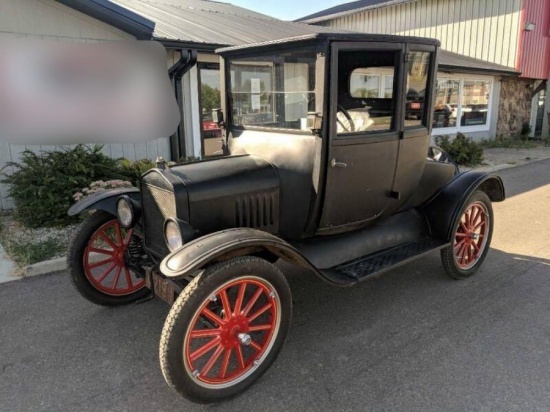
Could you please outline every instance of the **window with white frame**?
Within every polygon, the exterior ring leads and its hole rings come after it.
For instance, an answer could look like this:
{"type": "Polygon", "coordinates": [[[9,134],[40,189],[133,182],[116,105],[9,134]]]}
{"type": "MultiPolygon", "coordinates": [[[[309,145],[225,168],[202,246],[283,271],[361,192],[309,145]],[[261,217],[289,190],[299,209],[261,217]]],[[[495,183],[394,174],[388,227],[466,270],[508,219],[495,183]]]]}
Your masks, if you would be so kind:
{"type": "Polygon", "coordinates": [[[488,130],[490,126],[490,110],[492,102],[493,83],[493,79],[488,77],[464,76],[464,77],[439,74],[437,81],[434,108],[433,129],[442,129],[440,133],[450,133],[463,130],[471,132],[488,130]]]}

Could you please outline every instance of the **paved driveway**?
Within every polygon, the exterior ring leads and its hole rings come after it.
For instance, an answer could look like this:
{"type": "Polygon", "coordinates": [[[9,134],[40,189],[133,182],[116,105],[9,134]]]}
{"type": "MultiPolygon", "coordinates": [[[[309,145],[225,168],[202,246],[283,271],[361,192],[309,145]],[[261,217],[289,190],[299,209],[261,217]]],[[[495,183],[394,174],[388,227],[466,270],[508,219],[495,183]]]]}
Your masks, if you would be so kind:
{"type": "Polygon", "coordinates": [[[289,339],[276,363],[261,380],[243,395],[222,405],[204,406],[190,404],[172,392],[164,383],[158,364],[158,341],[168,307],[158,301],[116,309],[101,308],[84,301],[72,288],[65,273],[52,275],[0,285],[0,410],[99,411],[287,410],[460,411],[466,410],[521,411],[550,410],[550,160],[499,172],[507,185],[509,200],[495,206],[497,224],[491,251],[481,273],[464,281],[449,280],[444,274],[437,253],[349,289],[338,289],[326,285],[308,273],[284,266],[288,273],[294,297],[294,317],[289,339]]]}

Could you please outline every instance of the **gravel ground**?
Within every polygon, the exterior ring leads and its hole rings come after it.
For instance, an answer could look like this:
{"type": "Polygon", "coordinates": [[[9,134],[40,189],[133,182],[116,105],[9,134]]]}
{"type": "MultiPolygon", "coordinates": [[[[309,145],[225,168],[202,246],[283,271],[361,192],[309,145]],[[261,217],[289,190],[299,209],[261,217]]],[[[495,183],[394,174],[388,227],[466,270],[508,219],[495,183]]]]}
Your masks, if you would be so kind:
{"type": "Polygon", "coordinates": [[[21,244],[38,244],[50,240],[55,241],[60,247],[60,251],[56,257],[63,257],[79,225],[77,224],[56,228],[34,228],[36,229],[25,228],[10,215],[1,216],[2,228],[1,237],[7,240],[21,244]]]}
{"type": "Polygon", "coordinates": [[[540,146],[542,147],[530,148],[488,148],[484,149],[484,164],[492,166],[502,164],[508,164],[513,165],[522,164],[530,161],[539,160],[543,160],[550,157],[550,146],[540,146]]]}

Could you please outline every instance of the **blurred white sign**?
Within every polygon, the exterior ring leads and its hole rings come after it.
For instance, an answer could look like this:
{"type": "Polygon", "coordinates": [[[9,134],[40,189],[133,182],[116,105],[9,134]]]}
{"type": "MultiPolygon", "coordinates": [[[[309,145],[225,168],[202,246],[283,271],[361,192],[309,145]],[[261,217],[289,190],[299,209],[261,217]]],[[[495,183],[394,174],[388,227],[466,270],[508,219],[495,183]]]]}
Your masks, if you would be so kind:
{"type": "Polygon", "coordinates": [[[0,140],[18,144],[132,143],[142,142],[172,135],[179,124],[180,115],[167,72],[166,51],[162,45],[156,42],[129,41],[96,43],[77,43],[28,39],[16,39],[0,41],[0,140]]]}

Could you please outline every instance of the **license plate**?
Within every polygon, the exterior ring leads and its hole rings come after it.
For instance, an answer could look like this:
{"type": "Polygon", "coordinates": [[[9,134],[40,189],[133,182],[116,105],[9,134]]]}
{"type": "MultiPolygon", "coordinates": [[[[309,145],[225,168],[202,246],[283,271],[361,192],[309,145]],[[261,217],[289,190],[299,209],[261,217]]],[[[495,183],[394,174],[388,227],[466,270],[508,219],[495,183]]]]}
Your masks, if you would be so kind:
{"type": "Polygon", "coordinates": [[[146,277],[146,286],[153,291],[154,294],[163,300],[167,303],[171,305],[174,303],[175,292],[174,285],[169,281],[165,279],[153,272],[150,272],[146,277]]]}
{"type": "Polygon", "coordinates": [[[420,109],[421,106],[420,103],[411,103],[411,109],[420,109]]]}

